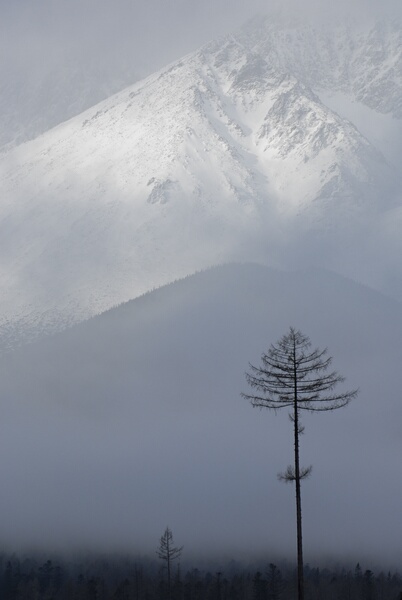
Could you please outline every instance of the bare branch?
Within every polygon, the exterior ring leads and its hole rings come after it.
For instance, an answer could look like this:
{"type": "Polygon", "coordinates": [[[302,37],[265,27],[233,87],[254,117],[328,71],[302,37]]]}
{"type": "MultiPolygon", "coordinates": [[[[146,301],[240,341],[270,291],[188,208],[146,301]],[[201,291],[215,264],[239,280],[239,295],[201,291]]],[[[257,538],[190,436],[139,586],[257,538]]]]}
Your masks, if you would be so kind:
{"type": "Polygon", "coordinates": [[[277,409],[292,405],[295,397],[295,389],[297,389],[297,405],[302,411],[319,412],[333,410],[346,406],[357,394],[358,390],[347,391],[336,394],[331,393],[334,388],[344,382],[344,378],[335,371],[326,372],[332,362],[332,357],[327,356],[327,349],[321,350],[317,348],[311,351],[311,344],[308,337],[291,327],[288,334],[284,335],[276,345],[271,345],[267,353],[262,353],[262,366],[249,365],[250,369],[246,376],[247,383],[259,393],[255,394],[241,394],[255,406],[262,408],[277,409]]]}
{"type": "MultiPolygon", "coordinates": [[[[290,483],[295,482],[297,478],[296,473],[294,467],[289,465],[284,473],[278,473],[277,476],[278,480],[286,483],[290,483]]],[[[304,468],[300,468],[299,473],[299,479],[302,480],[308,478],[312,471],[312,466],[304,468]]]]}

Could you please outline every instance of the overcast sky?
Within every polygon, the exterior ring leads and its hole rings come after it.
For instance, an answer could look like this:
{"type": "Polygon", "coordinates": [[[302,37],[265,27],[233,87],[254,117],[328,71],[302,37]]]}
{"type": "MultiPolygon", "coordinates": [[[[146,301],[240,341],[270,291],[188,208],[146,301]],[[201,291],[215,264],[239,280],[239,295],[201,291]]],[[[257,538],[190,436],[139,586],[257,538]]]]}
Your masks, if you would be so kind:
{"type": "Polygon", "coordinates": [[[103,61],[109,60],[115,65],[129,54],[139,71],[157,68],[219,35],[231,31],[256,14],[273,10],[279,5],[290,14],[296,14],[308,20],[319,18],[330,18],[343,13],[353,13],[362,19],[373,15],[378,16],[401,15],[402,9],[399,0],[362,0],[351,3],[344,0],[336,3],[326,0],[310,0],[302,3],[291,0],[279,3],[274,0],[203,0],[148,0],[144,2],[132,0],[44,0],[38,2],[0,0],[0,16],[2,63],[12,64],[16,61],[34,68],[45,68],[66,54],[80,55],[84,58],[91,56],[103,61]]]}

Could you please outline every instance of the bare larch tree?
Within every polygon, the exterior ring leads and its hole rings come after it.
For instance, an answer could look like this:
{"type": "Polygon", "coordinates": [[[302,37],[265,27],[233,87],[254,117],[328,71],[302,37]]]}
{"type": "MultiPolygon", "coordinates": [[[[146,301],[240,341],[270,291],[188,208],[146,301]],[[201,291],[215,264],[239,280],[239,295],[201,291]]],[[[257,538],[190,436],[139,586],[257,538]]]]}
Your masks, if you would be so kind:
{"type": "Polygon", "coordinates": [[[173,543],[173,536],[172,532],[169,527],[166,527],[163,535],[161,536],[159,546],[157,552],[158,557],[166,562],[167,574],[168,594],[168,598],[171,599],[171,572],[172,562],[180,557],[183,547],[175,547],[173,543]]]}
{"type": "Polygon", "coordinates": [[[271,345],[267,353],[261,355],[262,364],[259,368],[250,364],[250,370],[246,375],[247,382],[255,390],[255,394],[241,394],[245,398],[250,400],[253,407],[273,409],[291,408],[290,417],[293,423],[294,435],[294,465],[287,467],[285,473],[278,475],[279,479],[288,482],[295,482],[296,494],[298,584],[298,600],[304,600],[302,525],[301,494],[301,481],[311,473],[311,467],[301,469],[299,459],[299,437],[303,430],[300,421],[300,411],[318,412],[323,411],[330,411],[346,406],[357,394],[359,390],[335,392],[334,388],[345,380],[335,371],[328,371],[332,361],[331,357],[327,356],[327,349],[321,350],[317,348],[312,351],[310,339],[298,330],[292,327],[275,345],[271,345]]]}

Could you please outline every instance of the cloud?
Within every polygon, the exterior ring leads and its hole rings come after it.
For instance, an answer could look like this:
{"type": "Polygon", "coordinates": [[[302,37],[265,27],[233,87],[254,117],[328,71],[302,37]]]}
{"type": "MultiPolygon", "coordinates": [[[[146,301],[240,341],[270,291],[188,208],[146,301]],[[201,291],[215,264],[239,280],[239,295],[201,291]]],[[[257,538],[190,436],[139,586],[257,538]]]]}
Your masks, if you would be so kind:
{"type": "Polygon", "coordinates": [[[128,59],[138,66],[138,71],[156,68],[197,47],[208,40],[229,32],[257,13],[280,10],[306,20],[328,18],[351,12],[361,19],[371,16],[401,15],[400,3],[389,0],[381,3],[376,0],[353,3],[312,0],[302,3],[290,0],[284,2],[255,0],[246,3],[242,0],[208,0],[202,3],[194,0],[149,0],[143,3],[120,0],[113,3],[108,0],[45,0],[40,3],[30,3],[25,0],[13,5],[3,2],[0,6],[3,62],[24,62],[32,68],[43,68],[46,64],[53,65],[64,54],[77,54],[88,53],[95,60],[117,63],[128,59]]]}

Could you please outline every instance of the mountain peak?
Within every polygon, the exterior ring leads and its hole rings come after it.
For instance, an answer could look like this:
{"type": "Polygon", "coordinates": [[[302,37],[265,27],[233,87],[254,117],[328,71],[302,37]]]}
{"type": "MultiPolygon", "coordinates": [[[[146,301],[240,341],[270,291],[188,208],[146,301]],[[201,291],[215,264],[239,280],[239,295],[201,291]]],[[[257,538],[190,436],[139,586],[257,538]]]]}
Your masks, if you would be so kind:
{"type": "Polygon", "coordinates": [[[212,42],[39,137],[3,155],[0,162],[3,186],[0,220],[3,295],[1,302],[4,329],[11,338],[13,332],[60,328],[153,288],[211,265],[236,260],[252,260],[284,267],[305,260],[349,273],[351,261],[345,260],[344,247],[354,248],[374,225],[380,228],[388,210],[398,204],[393,190],[400,189],[400,175],[392,165],[392,147],[380,137],[365,135],[365,127],[355,126],[339,108],[339,97],[368,111],[370,124],[387,117],[394,119],[393,134],[400,128],[401,87],[397,30],[378,27],[353,37],[350,28],[280,28],[267,18],[217,42],[212,42]],[[383,146],[388,150],[391,160],[382,155],[383,146]],[[319,239],[320,252],[316,253],[315,238],[319,239]]]}
{"type": "Polygon", "coordinates": [[[280,71],[291,73],[315,90],[327,89],[342,91],[349,94],[356,100],[381,113],[389,113],[399,120],[402,116],[402,53],[402,24],[396,20],[384,20],[371,23],[351,18],[348,22],[336,21],[330,23],[306,24],[296,18],[286,18],[282,15],[274,18],[267,16],[250,22],[235,35],[238,40],[245,48],[263,56],[269,64],[280,71]],[[387,95],[379,92],[387,88],[387,95]]]}

